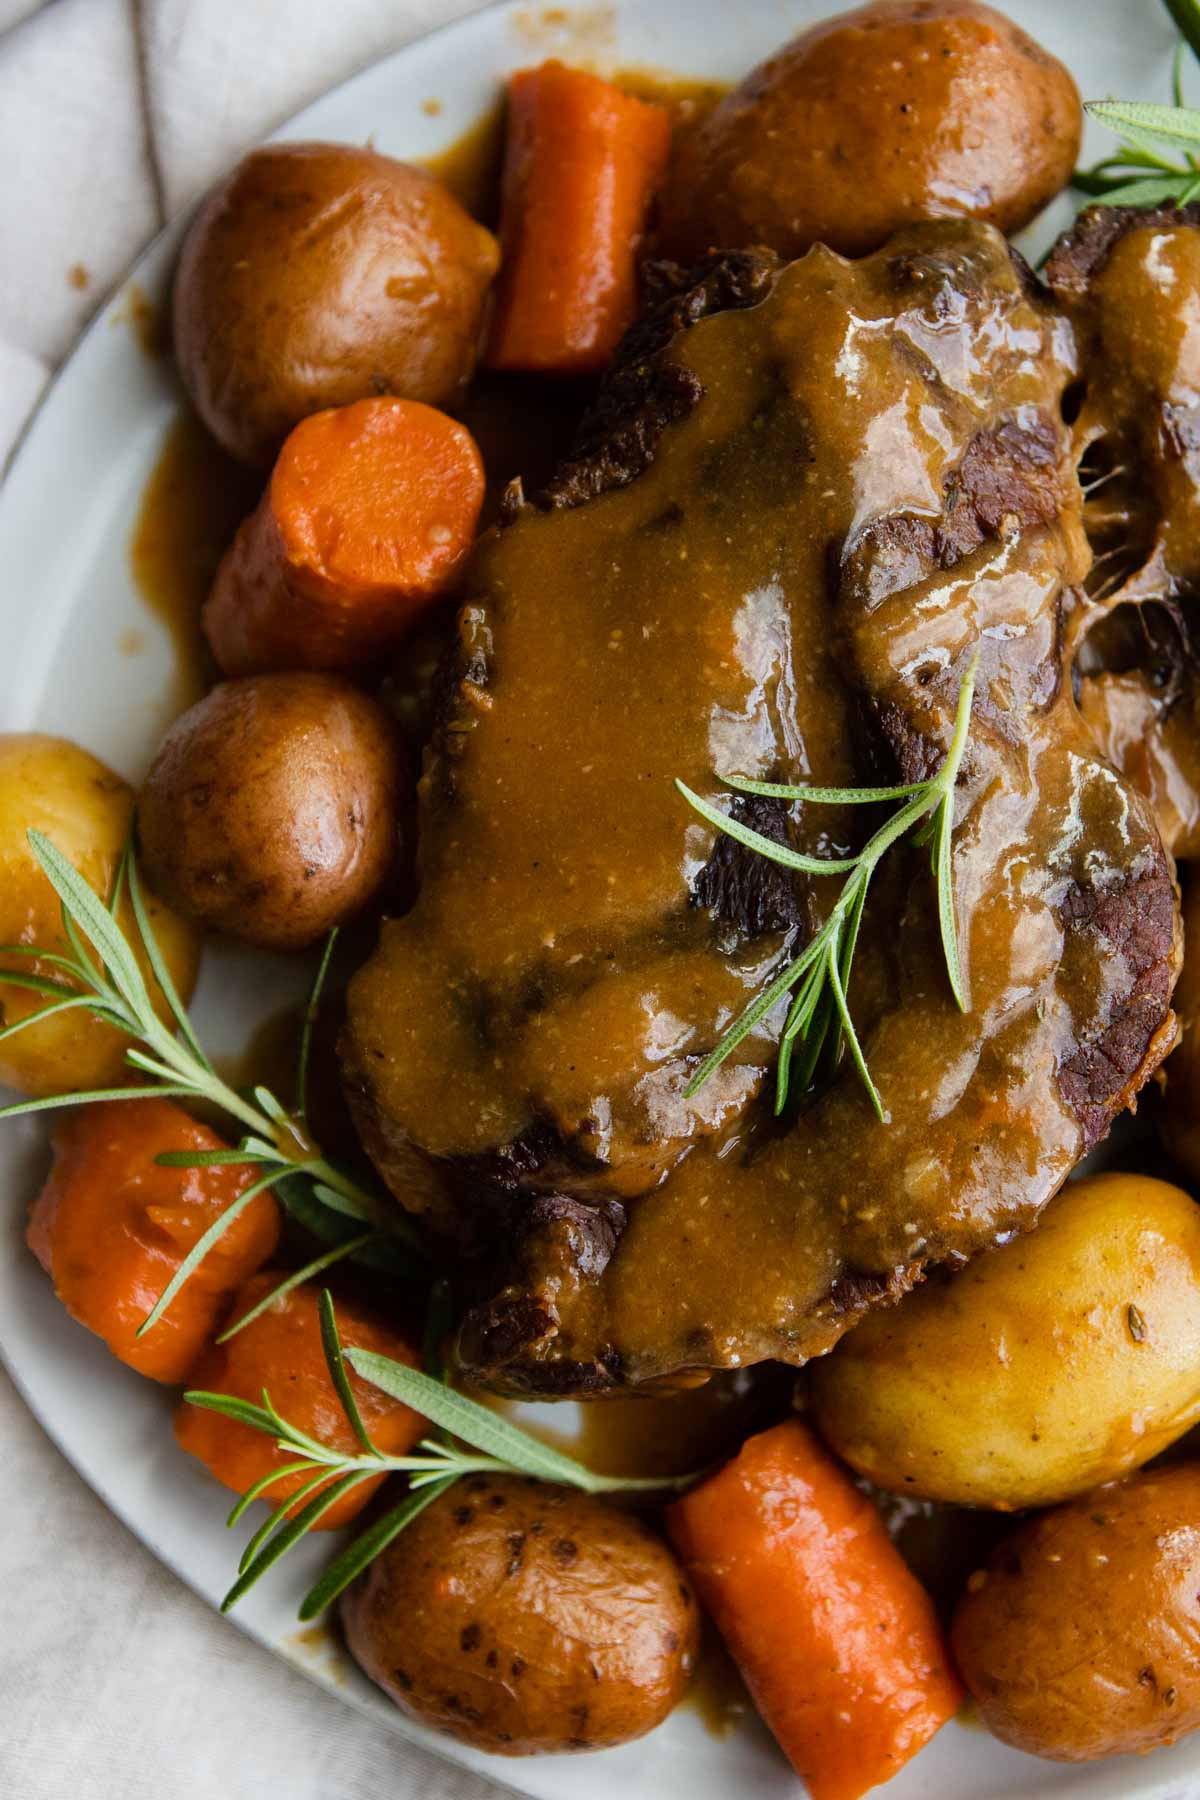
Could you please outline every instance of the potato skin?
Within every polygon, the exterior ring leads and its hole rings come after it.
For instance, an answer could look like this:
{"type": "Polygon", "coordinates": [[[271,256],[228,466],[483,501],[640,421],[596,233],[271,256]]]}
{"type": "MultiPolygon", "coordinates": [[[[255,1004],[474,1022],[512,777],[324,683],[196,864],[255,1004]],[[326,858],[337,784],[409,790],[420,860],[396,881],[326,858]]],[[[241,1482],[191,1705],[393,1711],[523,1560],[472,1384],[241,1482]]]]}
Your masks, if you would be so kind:
{"type": "MultiPolygon", "coordinates": [[[[25,835],[31,827],[44,832],[97,892],[108,894],[131,826],[134,800],[131,788],[96,757],[69,741],[44,734],[0,734],[0,943],[35,945],[70,955],[57,896],[33,855],[25,835]]],[[[130,1040],[81,1008],[26,1030],[0,1046],[0,1082],[35,1097],[119,1084],[136,1074],[124,1059],[130,1040]]],[[[201,948],[197,932],[148,892],[144,895],[150,920],[173,981],[186,1002],[194,986],[201,948]]],[[[0,1023],[10,1024],[46,1003],[46,996],[0,983],[0,1023]]],[[[23,958],[6,965],[58,980],[54,967],[23,958]]],[[[161,1017],[169,1018],[169,1010],[142,954],[139,959],[161,1017]]],[[[136,924],[127,899],[118,920],[131,943],[138,944],[136,924]]]]}
{"type": "Polygon", "coordinates": [[[364,1670],[407,1714],[484,1750],[513,1756],[599,1749],[636,1739],[659,1723],[681,1697],[696,1661],[699,1611],[686,1578],[668,1548],[638,1520],[591,1496],[520,1477],[478,1475],[458,1484],[424,1510],[342,1598],[342,1617],[350,1650],[364,1670]]]}
{"type": "Polygon", "coordinates": [[[1025,225],[1067,183],[1077,157],[1082,118],[1078,92],[1067,70],[1003,15],[971,0],[885,0],[816,24],[751,73],[681,145],[661,201],[662,246],[669,255],[692,260],[711,248],[764,244],[787,256],[798,256],[817,241],[850,256],[877,250],[901,225],[948,216],[979,218],[1010,234],[1025,225]]]}
{"type": "Polygon", "coordinates": [[[1181,1027],[1180,1042],[1165,1063],[1165,1104],[1162,1114],[1162,1133],[1167,1149],[1192,1179],[1200,1182],[1200,878],[1200,869],[1186,873],[1183,895],[1184,960],[1173,1002],[1181,1027]]]}
{"type": "Polygon", "coordinates": [[[200,415],[219,442],[234,456],[265,468],[293,426],[310,413],[385,392],[443,407],[457,399],[474,370],[486,294],[500,258],[497,243],[428,172],[365,149],[315,142],[269,145],[250,153],[203,204],[185,240],[174,282],[173,344],[183,381],[200,415]]]}
{"type": "Polygon", "coordinates": [[[1190,1465],[1148,1473],[1032,1519],[1001,1543],[985,1571],[972,1577],[953,1621],[950,1644],[984,1722],[997,1737],[1023,1751],[1074,1763],[1166,1745],[1200,1726],[1200,1468],[1190,1465]]]}
{"type": "Polygon", "coordinates": [[[137,838],[147,875],[183,914],[261,947],[286,950],[306,947],[366,905],[386,879],[396,854],[401,768],[393,731],[382,707],[338,676],[298,671],[222,683],[174,723],[158,752],[137,802],[137,838]]]}
{"type": "Polygon", "coordinates": [[[1051,1504],[1126,1473],[1154,1457],[1200,1418],[1200,1209],[1183,1190],[1148,1177],[1111,1173],[1070,1183],[1049,1206],[1032,1234],[980,1256],[952,1278],[931,1280],[892,1310],[871,1315],[813,1370],[812,1398],[816,1423],[831,1446],[858,1471],[891,1491],[958,1504],[1007,1510],[1051,1504]]]}

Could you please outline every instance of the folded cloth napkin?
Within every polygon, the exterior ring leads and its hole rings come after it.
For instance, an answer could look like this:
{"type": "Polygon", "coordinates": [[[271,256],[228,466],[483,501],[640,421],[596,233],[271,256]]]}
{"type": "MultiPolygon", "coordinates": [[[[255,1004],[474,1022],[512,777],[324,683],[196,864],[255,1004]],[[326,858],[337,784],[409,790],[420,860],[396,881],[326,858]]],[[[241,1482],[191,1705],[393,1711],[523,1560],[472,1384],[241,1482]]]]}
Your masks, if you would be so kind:
{"type": "Polygon", "coordinates": [[[423,31],[478,8],[479,0],[202,0],[60,0],[32,7],[29,0],[0,1],[0,467],[43,385],[90,316],[149,238],[245,149],[322,91],[423,31]]]}
{"type": "MultiPolygon", "coordinates": [[[[0,1537],[0,1794],[7,1800],[419,1800],[495,1800],[500,1790],[424,1753],[330,1697],[211,1613],[117,1523],[48,1443],[0,1372],[0,1503],[6,1527],[0,1537]]],[[[61,0],[0,2],[0,464],[49,377],[86,321],[152,234],[244,149],[317,93],[434,24],[475,9],[476,0],[61,0]]]]}

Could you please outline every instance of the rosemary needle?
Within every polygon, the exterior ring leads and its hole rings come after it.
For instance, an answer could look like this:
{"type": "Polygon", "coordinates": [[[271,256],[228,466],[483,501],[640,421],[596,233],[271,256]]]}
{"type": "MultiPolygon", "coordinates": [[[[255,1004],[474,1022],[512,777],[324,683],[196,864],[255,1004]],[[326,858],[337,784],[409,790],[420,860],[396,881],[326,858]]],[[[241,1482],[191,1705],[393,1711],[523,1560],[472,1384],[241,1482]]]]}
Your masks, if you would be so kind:
{"type": "Polygon", "coordinates": [[[684,1090],[687,1098],[696,1093],[762,1019],[793,989],[797,989],[781,1034],[778,1051],[775,1110],[781,1114],[789,1097],[792,1057],[798,1044],[806,1049],[799,1076],[801,1091],[809,1087],[827,1042],[835,1059],[845,1044],[878,1118],[886,1124],[887,1116],[854,1027],[847,999],[854,953],[872,874],[887,850],[910,833],[929,843],[936,884],[940,930],[950,989],[960,1011],[967,1008],[954,912],[952,862],[955,788],[967,742],[978,658],[974,659],[961,682],[950,746],[940,770],[930,779],[902,786],[855,789],[795,786],[728,777],[727,785],[742,793],[820,804],[861,804],[895,800],[904,802],[853,857],[826,859],[799,854],[719,811],[678,780],[676,786],[691,806],[711,824],[750,849],[786,867],[810,874],[846,874],[844,885],[825,922],[800,952],[743,1011],[700,1065],[684,1090]]]}
{"type": "Polygon", "coordinates": [[[409,1476],[408,1494],[340,1554],[301,1603],[301,1620],[315,1618],[428,1504],[464,1475],[477,1472],[523,1474],[590,1493],[678,1490],[691,1484],[696,1477],[628,1479],[597,1474],[432,1376],[374,1352],[342,1347],[331,1294],[324,1289],[319,1302],[322,1344],[329,1375],[358,1446],[352,1453],[323,1443],[281,1418],[264,1391],[261,1406],[234,1396],[198,1391],[184,1393],[188,1403],[223,1415],[273,1438],[279,1451],[289,1459],[248,1488],[234,1506],[226,1523],[236,1525],[249,1506],[285,1478],[300,1478],[249,1541],[240,1561],[238,1577],[221,1604],[225,1612],[345,1494],[392,1471],[409,1476]],[[365,1380],[423,1415],[438,1434],[424,1437],[413,1453],[396,1456],[382,1454],[368,1434],[347,1371],[347,1363],[365,1380]]]}
{"type": "Polygon", "coordinates": [[[150,1079],[149,1083],[32,1099],[0,1109],[0,1119],[68,1106],[153,1097],[205,1101],[238,1122],[244,1133],[236,1150],[162,1152],[157,1162],[180,1169],[239,1164],[255,1172],[252,1180],[198,1240],[139,1327],[138,1336],[154,1328],[205,1257],[256,1194],[271,1188],[299,1222],[338,1252],[318,1259],[321,1269],[343,1254],[390,1266],[403,1274],[428,1257],[418,1233],[397,1211],[322,1156],[305,1127],[307,1071],[313,1023],[332,950],[333,934],[326,944],[306,1012],[298,1062],[296,1111],[290,1113],[267,1087],[256,1086],[249,1095],[224,1083],[202,1048],[173,983],[150,922],[131,848],[123,853],[109,899],[101,899],[51,841],[33,829],[27,837],[40,866],[59,897],[69,954],[20,945],[0,946],[0,970],[0,983],[42,995],[45,1003],[0,1031],[0,1042],[58,1013],[82,1008],[132,1039],[126,1060],[150,1079]],[[127,893],[145,962],[166,1004],[169,1019],[159,1017],[139,954],[117,921],[116,912],[127,893]],[[51,976],[24,970],[23,960],[53,971],[51,976]]]}
{"type": "Polygon", "coordinates": [[[1183,104],[1183,64],[1185,48],[1200,56],[1200,0],[1163,0],[1167,10],[1181,35],[1172,68],[1172,105],[1112,100],[1087,102],[1085,110],[1092,119],[1111,128],[1123,141],[1121,148],[1072,176],[1073,187],[1109,205],[1159,206],[1172,203],[1183,206],[1200,196],[1200,112],[1183,104]],[[1163,149],[1182,152],[1183,162],[1170,160],[1163,149]]]}

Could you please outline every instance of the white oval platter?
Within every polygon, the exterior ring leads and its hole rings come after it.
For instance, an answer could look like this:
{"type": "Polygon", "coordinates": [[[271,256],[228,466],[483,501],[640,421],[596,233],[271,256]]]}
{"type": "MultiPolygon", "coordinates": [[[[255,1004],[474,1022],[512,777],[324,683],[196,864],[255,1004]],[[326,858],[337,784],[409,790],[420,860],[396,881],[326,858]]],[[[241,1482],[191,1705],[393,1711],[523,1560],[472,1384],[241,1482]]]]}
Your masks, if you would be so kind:
{"type": "MultiPolygon", "coordinates": [[[[139,348],[127,287],[102,311],[59,376],[26,433],[0,494],[0,730],[42,729],[75,738],[136,782],[170,716],[175,661],[169,635],[139,599],[127,552],[139,499],[176,412],[179,397],[168,367],[139,348]],[[144,649],[128,655],[132,634],[144,649]]],[[[299,114],[277,135],[366,142],[399,157],[425,158],[452,144],[493,102],[506,72],[554,54],[611,69],[644,67],[696,78],[734,79],[804,24],[840,8],[833,0],[626,0],[614,6],[542,13],[523,5],[495,5],[420,40],[364,71],[299,114]]],[[[234,1543],[221,1526],[229,1498],[173,1443],[168,1395],[119,1366],[62,1311],[22,1241],[23,1216],[45,1161],[44,1131],[25,1121],[0,1132],[0,1354],[36,1417],[108,1506],[177,1574],[214,1606],[231,1580],[234,1543]]],[[[623,1750],[575,1758],[501,1762],[411,1726],[329,1643],[315,1651],[295,1620],[295,1603],[329,1549],[312,1538],[254,1589],[235,1614],[237,1624],[350,1703],[446,1756],[542,1800],[793,1800],[800,1787],[756,1722],[718,1740],[686,1704],[650,1737],[623,1750]]],[[[891,1800],[1177,1800],[1200,1794],[1200,1738],[1146,1761],[1125,1759],[1085,1770],[1042,1763],[1007,1750],[979,1730],[954,1723],[885,1790],[891,1800]]],[[[1086,97],[1167,98],[1173,35],[1159,0],[1008,0],[1006,10],[1068,63],[1086,97]]],[[[216,1051],[232,1053],[295,991],[295,971],[222,948],[208,953],[197,1008],[202,1035],[216,1051]]],[[[153,305],[162,303],[181,230],[177,224],[149,247],[129,278],[153,305]]],[[[1061,199],[1031,237],[1035,253],[1071,214],[1061,199]]]]}

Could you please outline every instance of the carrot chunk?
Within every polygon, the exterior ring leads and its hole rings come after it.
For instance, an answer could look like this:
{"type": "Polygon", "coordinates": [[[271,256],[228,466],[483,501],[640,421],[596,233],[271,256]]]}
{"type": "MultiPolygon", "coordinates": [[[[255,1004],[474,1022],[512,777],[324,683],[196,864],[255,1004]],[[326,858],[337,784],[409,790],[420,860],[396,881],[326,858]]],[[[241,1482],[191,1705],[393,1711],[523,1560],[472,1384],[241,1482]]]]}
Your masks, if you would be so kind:
{"type": "Polygon", "coordinates": [[[953,1715],[962,1697],[931,1602],[899,1555],[874,1507],[797,1418],[747,1441],[736,1458],[668,1509],[668,1533],[737,1664],[758,1709],[815,1800],[852,1800],[893,1775],[953,1715]]]}
{"type": "Polygon", "coordinates": [[[311,415],[292,430],[277,459],[267,491],[223,558],[202,616],[213,655],[225,675],[236,676],[287,669],[346,670],[361,664],[398,639],[426,607],[453,585],[473,542],[486,484],[481,455],[468,429],[433,407],[395,397],[378,397],[311,415]]]}
{"type": "MultiPolygon", "coordinates": [[[[213,1344],[190,1372],[189,1388],[230,1395],[260,1405],[264,1388],[282,1418],[322,1443],[354,1456],[360,1449],[328,1372],[321,1339],[318,1289],[305,1283],[289,1291],[223,1344],[213,1344]]],[[[239,1493],[297,1456],[282,1454],[269,1437],[244,1424],[185,1402],[176,1410],[175,1433],[180,1446],[204,1462],[217,1480],[239,1493]]],[[[357,1376],[346,1364],[351,1387],[367,1431],[384,1454],[403,1455],[422,1435],[426,1426],[421,1416],[357,1376]]],[[[343,1346],[369,1349],[416,1367],[419,1358],[405,1341],[357,1306],[339,1300],[335,1313],[343,1346]]],[[[347,1493],[323,1515],[317,1529],[337,1529],[353,1518],[387,1477],[381,1474],[347,1493]]],[[[282,1280],[281,1271],[263,1272],[245,1284],[230,1315],[235,1321],[251,1310],[282,1280]]],[[[270,1487],[263,1498],[275,1506],[297,1491],[307,1477],[293,1473],[270,1487]]]]}
{"type": "Polygon", "coordinates": [[[153,1159],[163,1151],[207,1151],[226,1148],[219,1137],[166,1099],[98,1103],[73,1110],[55,1134],[53,1168],[31,1211],[26,1240],[51,1277],[59,1298],[73,1318],[100,1336],[118,1359],[152,1379],[173,1384],[182,1382],[243,1281],[273,1253],[281,1230],[277,1204],[269,1192],[258,1194],[228,1226],[157,1323],[139,1340],[138,1328],[199,1238],[253,1180],[256,1170],[232,1165],[185,1169],[159,1166],[153,1159]]]}
{"type": "Polygon", "coordinates": [[[665,109],[631,97],[598,76],[553,61],[516,73],[510,80],[500,236],[503,255],[484,362],[493,369],[568,374],[592,372],[606,363],[636,312],[636,254],[653,194],[665,172],[670,144],[670,121],[665,109]]]}

